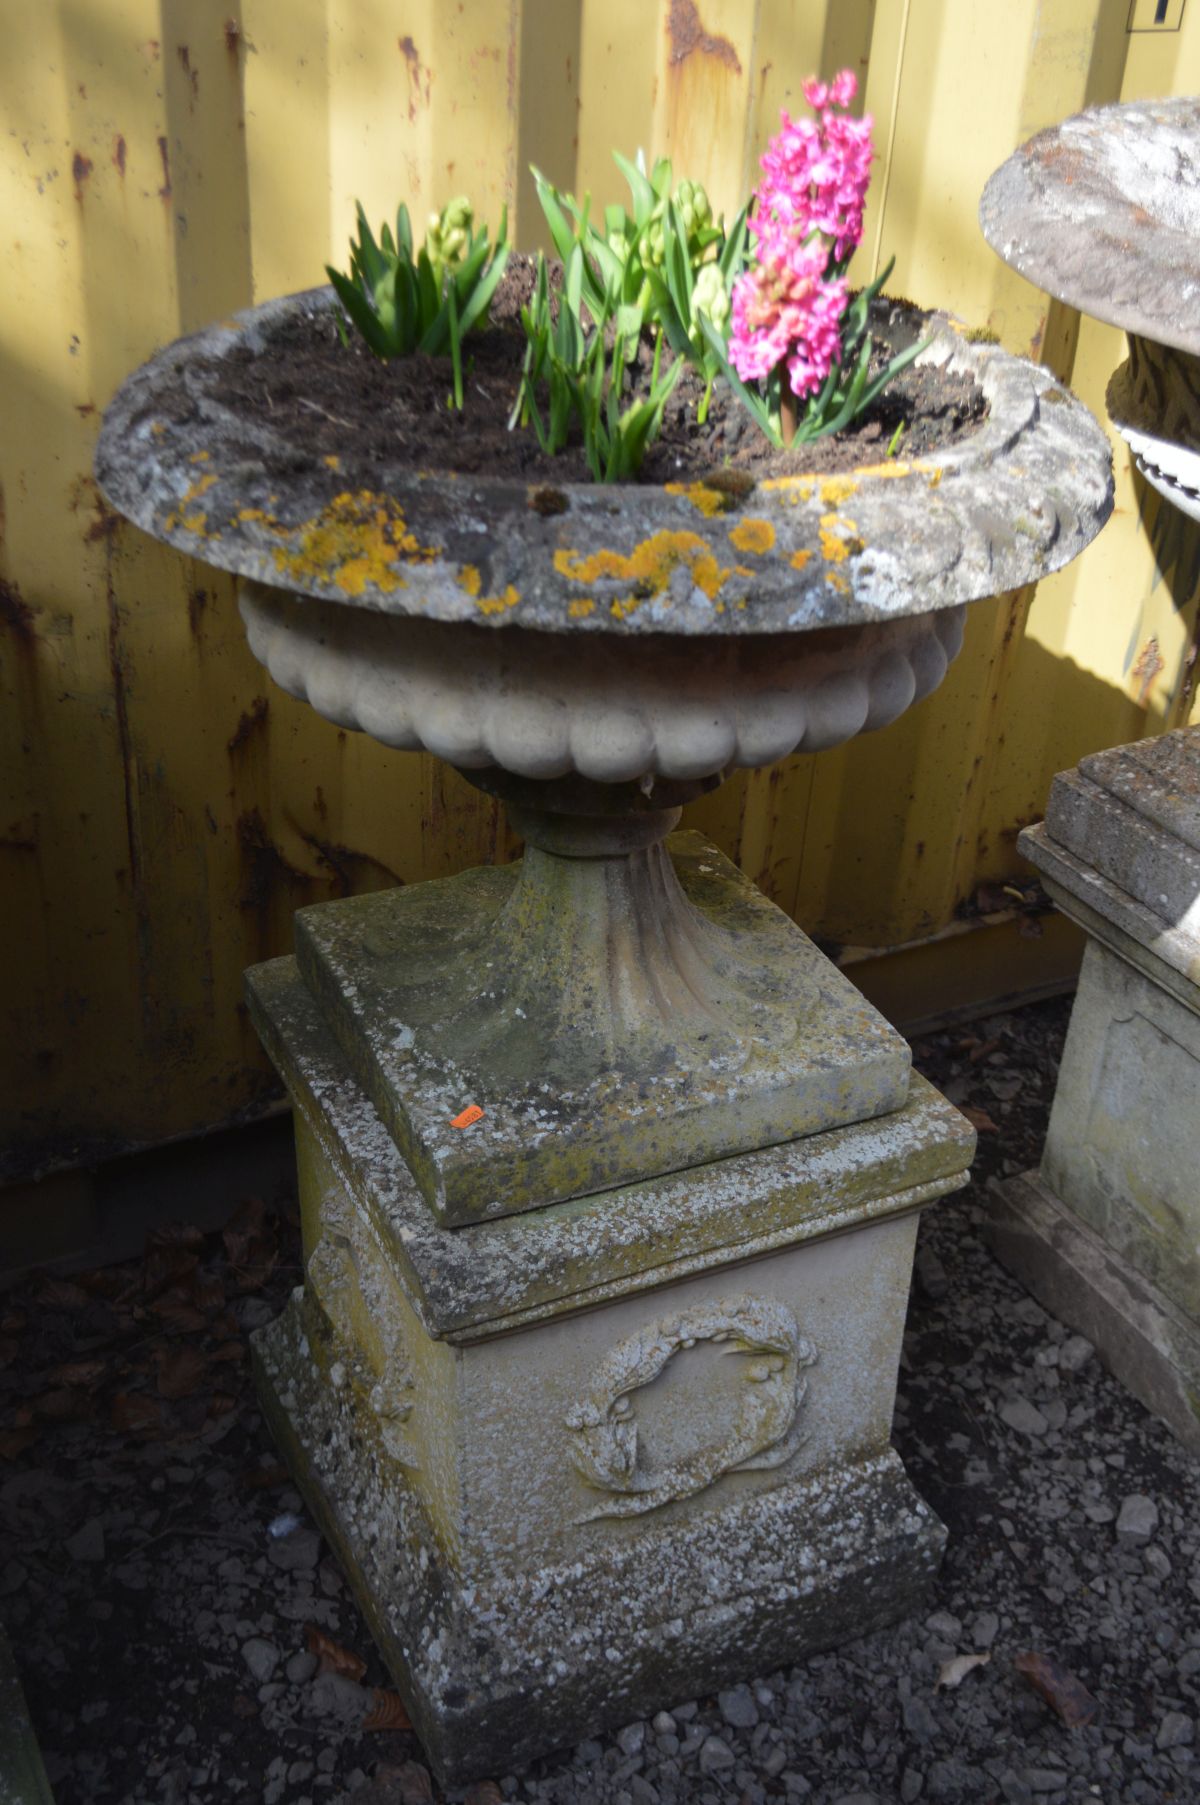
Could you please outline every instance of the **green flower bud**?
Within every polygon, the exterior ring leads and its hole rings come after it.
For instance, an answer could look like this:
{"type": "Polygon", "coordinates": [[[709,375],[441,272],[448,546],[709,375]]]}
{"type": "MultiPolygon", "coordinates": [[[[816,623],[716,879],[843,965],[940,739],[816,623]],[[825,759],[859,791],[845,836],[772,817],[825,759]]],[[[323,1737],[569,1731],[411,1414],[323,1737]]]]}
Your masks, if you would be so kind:
{"type": "Polygon", "coordinates": [[[705,190],[698,185],[694,190],[693,203],[697,217],[702,224],[708,224],[712,217],[712,211],[711,204],[705,190]]]}

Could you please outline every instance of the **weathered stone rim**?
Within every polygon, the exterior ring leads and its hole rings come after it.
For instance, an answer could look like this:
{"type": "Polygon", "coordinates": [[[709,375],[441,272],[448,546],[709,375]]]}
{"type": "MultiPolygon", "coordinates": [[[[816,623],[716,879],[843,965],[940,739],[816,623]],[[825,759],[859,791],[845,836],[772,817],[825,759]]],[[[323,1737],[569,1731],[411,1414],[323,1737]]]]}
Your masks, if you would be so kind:
{"type": "Polygon", "coordinates": [[[1200,275],[1196,253],[1200,203],[1188,229],[1149,212],[1147,183],[1137,192],[1138,165],[1150,151],[1163,155],[1193,139],[1193,190],[1200,190],[1200,98],[1182,97],[1091,108],[1037,134],[1022,146],[989,178],[980,202],[980,224],[986,240],[1005,261],[1052,296],[1101,321],[1185,351],[1200,352],[1200,275]],[[1131,186],[1119,187],[1112,177],[1112,160],[1127,156],[1131,186]]]}
{"type": "Polygon", "coordinates": [[[281,446],[264,420],[230,414],[211,394],[211,372],[236,346],[253,343],[297,311],[336,305],[325,288],[271,301],[176,342],[128,378],[107,412],[96,455],[97,480],[110,503],[144,530],[193,558],[276,587],[384,612],[567,632],[725,634],[796,631],[921,613],[1013,589],[1065,564],[1094,536],[1112,508],[1108,442],[1090,414],[1046,372],[989,344],[971,341],[944,315],[927,316],[932,343],[922,356],[977,379],[990,405],[988,418],[961,442],[929,458],[867,466],[854,473],[769,479],[740,499],[699,483],[667,487],[563,484],[550,514],[538,504],[547,486],[395,469],[330,469],[299,446],[281,446]],[[256,450],[287,454],[296,473],[285,494],[273,485],[256,450]],[[182,420],[165,403],[182,387],[192,404],[182,420]]]}

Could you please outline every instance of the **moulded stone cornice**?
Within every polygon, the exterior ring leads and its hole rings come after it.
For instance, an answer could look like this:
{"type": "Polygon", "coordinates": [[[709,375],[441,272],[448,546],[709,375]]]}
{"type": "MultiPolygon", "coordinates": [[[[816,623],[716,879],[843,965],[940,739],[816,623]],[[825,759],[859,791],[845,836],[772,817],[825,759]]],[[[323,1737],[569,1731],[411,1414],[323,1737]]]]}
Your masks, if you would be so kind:
{"type": "Polygon", "coordinates": [[[567,633],[745,635],[856,625],[949,608],[1026,584],[1069,562],[1098,531],[1113,505],[1108,442],[1092,417],[1046,370],[968,337],[946,317],[891,310],[894,342],[929,333],[923,359],[976,378],[989,404],[983,423],[940,452],[912,461],[896,459],[845,474],[775,477],[734,496],[715,481],[666,485],[527,484],[499,477],[461,477],[346,458],[336,471],[303,443],[283,441],[264,410],[231,412],[217,394],[231,353],[260,346],[298,314],[329,310],[332,291],[316,290],[264,304],[169,346],[126,381],[107,413],[96,456],[97,479],[109,501],[146,531],[193,557],[269,586],[384,613],[567,633]]]}

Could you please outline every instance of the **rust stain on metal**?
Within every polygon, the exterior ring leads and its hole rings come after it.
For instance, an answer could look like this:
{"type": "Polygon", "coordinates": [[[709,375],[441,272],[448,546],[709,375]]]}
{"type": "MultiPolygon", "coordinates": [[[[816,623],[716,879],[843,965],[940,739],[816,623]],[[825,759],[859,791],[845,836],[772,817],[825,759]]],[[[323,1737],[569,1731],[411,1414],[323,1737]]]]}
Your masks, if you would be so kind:
{"type": "Polygon", "coordinates": [[[126,169],[127,151],[126,141],[122,133],[117,133],[113,139],[112,161],[120,176],[124,177],[126,169]]]}
{"type": "Polygon", "coordinates": [[[187,603],[189,628],[193,638],[199,638],[204,613],[209,599],[207,588],[197,587],[189,590],[187,603]]]}
{"type": "Polygon", "coordinates": [[[180,43],[176,48],[176,54],[184,73],[190,84],[193,103],[198,98],[199,88],[199,77],[198,72],[191,64],[189,45],[180,43]]]}
{"type": "Polygon", "coordinates": [[[418,105],[429,106],[431,87],[431,70],[422,64],[413,37],[406,35],[398,40],[398,46],[405,59],[409,83],[408,117],[411,124],[416,121],[418,105]]]}
{"type": "Polygon", "coordinates": [[[269,705],[266,698],[260,696],[255,699],[250,708],[243,712],[234,733],[227,742],[227,753],[236,754],[257,731],[265,727],[269,713],[269,705]]]}
{"type": "Polygon", "coordinates": [[[78,202],[83,200],[83,185],[91,174],[94,166],[92,160],[79,151],[75,151],[71,168],[75,185],[75,197],[78,202]]]}
{"type": "Polygon", "coordinates": [[[140,965],[147,978],[150,956],[151,916],[138,821],[137,794],[137,762],[128,707],[128,669],[121,631],[121,612],[117,602],[112,573],[112,556],[109,548],[106,575],[107,650],[122,775],[123,800],[130,879],[136,923],[140,965]]]}
{"type": "Polygon", "coordinates": [[[244,884],[238,900],[240,908],[258,911],[260,919],[260,938],[266,944],[268,922],[267,917],[273,894],[282,885],[290,895],[298,890],[308,894],[313,890],[315,879],[291,863],[271,839],[259,809],[255,807],[238,816],[236,831],[242,864],[244,884]]]}
{"type": "Polygon", "coordinates": [[[1138,705],[1142,707],[1146,705],[1150,689],[1155,679],[1166,666],[1156,635],[1152,635],[1147,641],[1133,667],[1131,675],[1134,682],[1139,685],[1136,697],[1138,705]]]}
{"type": "Polygon", "coordinates": [[[736,73],[741,74],[741,64],[734,47],[726,37],[706,32],[695,0],[670,0],[667,23],[670,48],[669,63],[679,64],[695,53],[712,57],[736,73]]]}
{"type": "Polygon", "coordinates": [[[16,584],[0,576],[0,623],[21,646],[30,647],[36,642],[35,611],[22,595],[16,584]]]}
{"type": "Polygon", "coordinates": [[[157,141],[163,172],[163,184],[158,191],[160,198],[166,200],[170,198],[172,193],[168,141],[166,135],[159,135],[157,141]]]}
{"type": "Polygon", "coordinates": [[[336,894],[344,897],[368,889],[403,885],[403,879],[380,859],[369,853],[358,851],[336,842],[326,840],[292,823],[300,837],[333,876],[336,894]]]}

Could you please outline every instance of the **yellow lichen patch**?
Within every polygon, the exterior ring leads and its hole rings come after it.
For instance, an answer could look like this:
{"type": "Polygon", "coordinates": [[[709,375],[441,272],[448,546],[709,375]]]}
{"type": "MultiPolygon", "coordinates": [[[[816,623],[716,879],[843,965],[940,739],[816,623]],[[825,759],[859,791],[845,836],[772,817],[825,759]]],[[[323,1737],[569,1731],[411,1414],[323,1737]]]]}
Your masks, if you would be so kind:
{"type": "Polygon", "coordinates": [[[841,563],[851,556],[862,552],[864,548],[863,540],[857,535],[857,523],[848,517],[835,512],[823,515],[819,522],[820,542],[822,555],[827,562],[841,563]]]}
{"type": "Polygon", "coordinates": [[[477,598],[480,594],[482,586],[481,575],[477,567],[470,565],[461,565],[458,572],[458,584],[471,598],[477,598]]]}
{"type": "Polygon", "coordinates": [[[915,465],[903,460],[891,460],[886,462],[856,467],[855,476],[860,479],[885,480],[901,478],[923,467],[919,464],[915,465]]]}
{"type": "Polygon", "coordinates": [[[675,496],[681,496],[688,500],[697,511],[706,517],[710,518],[728,510],[733,504],[734,498],[731,494],[698,481],[689,484],[671,483],[665,485],[665,492],[675,496]]]}
{"type": "Polygon", "coordinates": [[[218,479],[216,474],[210,473],[200,477],[188,487],[181,499],[181,506],[197,499],[217,483],[218,479]]]}
{"type": "Polygon", "coordinates": [[[943,471],[941,467],[938,467],[929,472],[927,479],[927,485],[930,489],[934,489],[938,487],[942,479],[943,471]]]}
{"type": "Polygon", "coordinates": [[[205,536],[207,525],[207,513],[197,510],[192,513],[179,516],[178,524],[185,529],[199,536],[205,536]]]}
{"type": "Polygon", "coordinates": [[[809,499],[814,493],[817,480],[815,476],[806,474],[798,476],[784,476],[765,479],[760,486],[765,489],[778,492],[784,500],[792,502],[809,499]]]}
{"type": "Polygon", "coordinates": [[[588,617],[595,611],[596,604],[593,597],[580,597],[569,602],[567,612],[571,618],[580,619],[588,617]]]}
{"type": "Polygon", "coordinates": [[[844,595],[850,593],[850,585],[845,577],[837,571],[826,572],[825,582],[839,593],[844,595]]]}
{"type": "Polygon", "coordinates": [[[150,430],[153,437],[160,438],[165,434],[166,430],[165,422],[156,421],[151,424],[150,430]]]}
{"type": "Polygon", "coordinates": [[[506,612],[515,607],[520,600],[520,592],[510,583],[501,595],[477,597],[476,604],[478,611],[486,615],[494,615],[506,612]]]}
{"type": "Polygon", "coordinates": [[[388,592],[406,586],[400,565],[436,558],[436,549],[422,546],[411,532],[397,503],[389,496],[364,490],[339,494],[321,512],[298,531],[294,548],[276,547],[273,556],[280,573],[301,586],[312,581],[327,583],[350,595],[361,595],[368,586],[388,592]]]}
{"type": "Polygon", "coordinates": [[[200,450],[190,455],[189,462],[194,464],[204,462],[209,460],[211,453],[207,450],[200,450]]]}
{"type": "Polygon", "coordinates": [[[837,508],[858,491],[860,484],[856,476],[842,475],[832,475],[821,480],[820,487],[820,499],[828,507],[837,508]]]}
{"type": "Polygon", "coordinates": [[[812,555],[811,550],[802,548],[793,552],[789,560],[791,567],[799,571],[804,569],[810,560],[812,555]]]}
{"type": "Polygon", "coordinates": [[[691,531],[660,531],[637,545],[629,555],[604,548],[584,557],[569,549],[561,549],[554,554],[555,569],[567,580],[590,586],[606,577],[634,583],[634,594],[624,599],[620,619],[644,600],[661,593],[668,587],[673,571],[681,565],[687,568],[694,584],[713,600],[733,571],[719,565],[704,541],[691,531]]]}
{"type": "Polygon", "coordinates": [[[262,509],[258,508],[247,507],[239,510],[233,518],[232,524],[241,524],[253,522],[260,522],[275,531],[287,531],[274,518],[262,509]]]}
{"type": "Polygon", "coordinates": [[[325,465],[334,472],[339,471],[341,466],[341,461],[339,456],[335,454],[329,454],[324,456],[322,460],[325,465]]]}
{"type": "Polygon", "coordinates": [[[775,543],[775,529],[770,522],[761,518],[747,517],[729,529],[730,542],[741,552],[762,555],[770,551],[775,543]]]}

